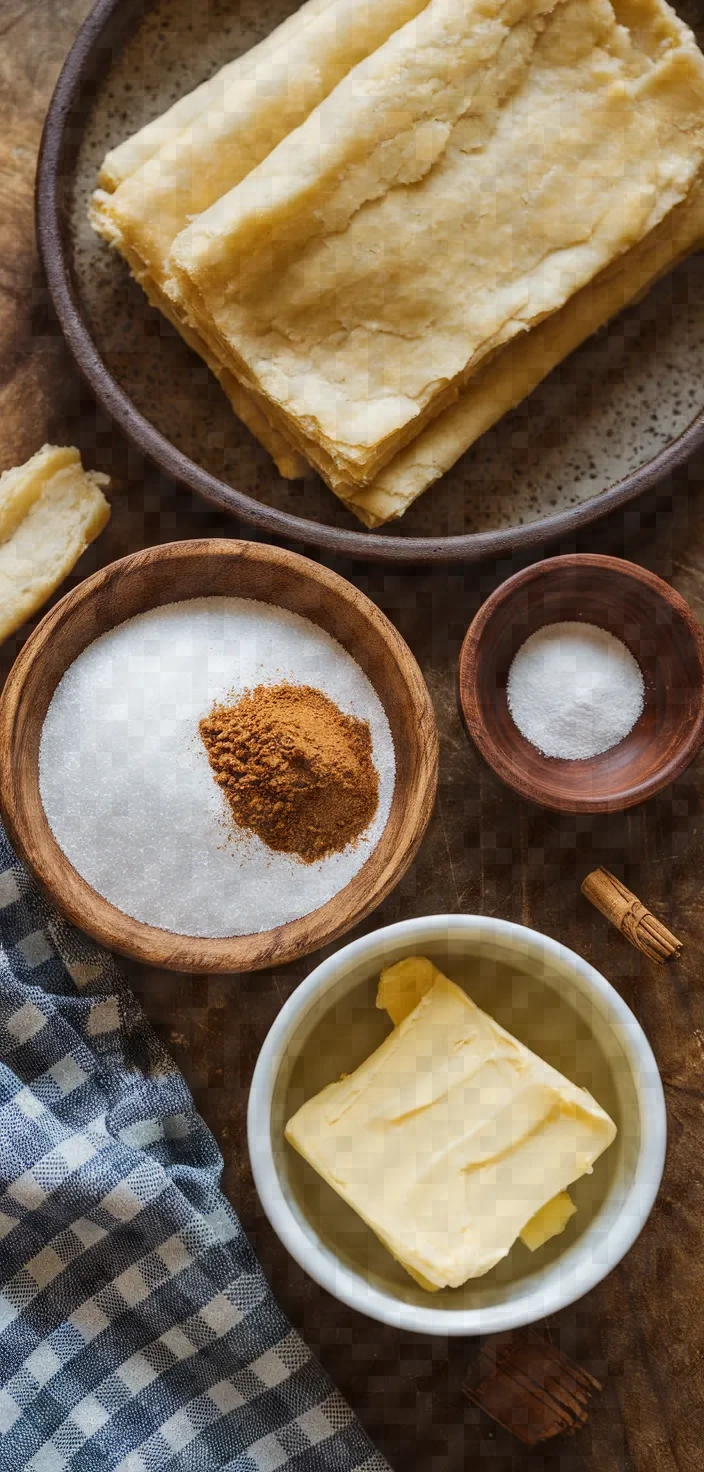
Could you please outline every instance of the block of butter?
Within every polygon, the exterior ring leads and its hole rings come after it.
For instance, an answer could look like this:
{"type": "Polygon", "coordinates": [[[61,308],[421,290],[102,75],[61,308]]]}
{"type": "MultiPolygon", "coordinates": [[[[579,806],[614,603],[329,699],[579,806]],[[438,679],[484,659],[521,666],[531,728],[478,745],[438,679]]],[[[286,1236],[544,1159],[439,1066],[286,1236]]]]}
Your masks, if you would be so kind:
{"type": "Polygon", "coordinates": [[[576,1086],[514,1038],[426,959],[413,957],[383,972],[376,1001],[396,1024],[392,1033],[354,1073],[333,1083],[305,1103],[287,1123],[286,1138],[338,1194],[354,1208],[411,1276],[429,1291],[458,1286],[491,1270],[510,1250],[520,1235],[532,1249],[563,1229],[574,1210],[566,1188],[588,1171],[616,1136],[615,1124],[587,1091],[576,1086]]]}

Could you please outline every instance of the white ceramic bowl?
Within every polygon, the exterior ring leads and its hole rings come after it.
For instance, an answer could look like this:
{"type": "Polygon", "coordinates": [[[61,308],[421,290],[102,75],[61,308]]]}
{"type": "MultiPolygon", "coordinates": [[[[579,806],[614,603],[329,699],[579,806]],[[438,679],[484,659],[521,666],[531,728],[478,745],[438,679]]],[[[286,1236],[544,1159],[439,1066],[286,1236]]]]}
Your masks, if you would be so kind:
{"type": "Polygon", "coordinates": [[[284,1005],[265,1042],[256,1065],[249,1102],[248,1138],[255,1183],[269,1220],[288,1251],[319,1284],[347,1304],[377,1320],[419,1333],[468,1336],[502,1331],[536,1321],[576,1300],[599,1283],[629,1250],[648,1218],[661,1181],[666,1145],[666,1121],[663,1091],[655,1059],[638,1021],[607,981],[575,953],[529,928],[486,917],[450,915],[404,921],[350,943],[315,969],[284,1005]],[[412,954],[427,955],[504,1026],[577,1083],[588,1088],[616,1121],[619,1135],[592,1172],[569,1189],[578,1209],[564,1233],[532,1254],[519,1242],[496,1270],[457,1289],[430,1295],[415,1284],[353,1212],[284,1141],[285,1122],[304,1100],[366,1058],[389,1031],[389,1020],[373,1006],[381,968],[412,954]]]}

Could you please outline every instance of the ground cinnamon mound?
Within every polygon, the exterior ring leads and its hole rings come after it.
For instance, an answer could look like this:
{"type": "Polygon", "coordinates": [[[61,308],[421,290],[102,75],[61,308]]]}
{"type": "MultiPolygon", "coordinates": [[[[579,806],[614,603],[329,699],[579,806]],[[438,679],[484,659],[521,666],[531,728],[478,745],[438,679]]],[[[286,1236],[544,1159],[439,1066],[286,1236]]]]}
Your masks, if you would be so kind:
{"type": "Polygon", "coordinates": [[[344,848],[367,828],[378,806],[378,775],[373,763],[371,733],[367,722],[341,712],[335,703],[314,687],[284,684],[257,687],[229,706],[218,705],[198,725],[216,781],[222,788],[238,826],[255,832],[273,851],[294,853],[308,864],[344,848]]]}

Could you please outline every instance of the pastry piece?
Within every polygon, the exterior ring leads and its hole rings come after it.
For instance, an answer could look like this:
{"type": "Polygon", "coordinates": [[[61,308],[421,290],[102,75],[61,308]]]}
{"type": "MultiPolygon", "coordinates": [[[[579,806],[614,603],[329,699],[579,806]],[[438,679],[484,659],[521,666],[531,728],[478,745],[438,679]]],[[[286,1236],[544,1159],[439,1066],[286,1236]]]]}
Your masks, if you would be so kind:
{"type": "MultiPolygon", "coordinates": [[[[417,990],[431,984],[387,1039],[359,1068],[306,1102],[286,1125],[286,1138],[368,1225],[410,1274],[430,1290],[458,1286],[491,1270],[509,1251],[529,1222],[573,1182],[588,1171],[617,1134],[612,1120],[585,1090],[578,1088],[515,1039],[475,1005],[463,990],[425,962],[417,990]]],[[[381,991],[397,1010],[411,1000],[415,983],[406,976],[395,994],[392,968],[382,978],[381,991]]]]}
{"type": "Polygon", "coordinates": [[[0,641],[15,631],[42,606],[72,569],[89,544],[96,538],[109,519],[110,507],[100,488],[109,484],[108,477],[97,472],[84,472],[78,449],[45,446],[24,465],[7,471],[0,476],[0,641]]]}
{"type": "MultiPolygon", "coordinates": [[[[92,222],[118,249],[125,247],[138,258],[155,283],[162,286],[168,275],[166,257],[175,237],[190,221],[243,179],[290,132],[297,127],[349,71],[421,7],[425,0],[311,0],[255,49],[229,65],[199,91],[195,116],[182,128],[179,109],[194,109],[193,94],[152,127],[164,140],[159,148],[126,176],[114,191],[97,190],[92,201],[92,222]]],[[[102,170],[114,176],[115,159],[102,170]]]]}
{"type": "Polygon", "coordinates": [[[347,482],[365,486],[436,415],[457,397],[468,378],[501,346],[547,317],[647,233],[688,193],[704,156],[704,61],[690,32],[660,0],[637,0],[621,25],[607,0],[498,0],[431,0],[431,4],[339,83],[335,91],[246,178],[177,237],[171,256],[181,301],[201,335],[220,342],[219,356],[245,384],[270,399],[269,419],[324,472],[330,462],[347,482]]]}
{"type": "Polygon", "coordinates": [[[286,44],[295,43],[303,27],[322,12],[329,10],[332,0],[308,0],[262,41],[224,66],[220,70],[143,127],[107,153],[99,172],[98,183],[102,189],[112,192],[151,158],[205,114],[223,112],[230,86],[252,75],[257,68],[262,70],[277,49],[286,44]]]}
{"type": "Polygon", "coordinates": [[[368,527],[376,527],[402,515],[413,501],[444,474],[497,421],[529,395],[547,375],[594,333],[630,304],[644,296],[653,284],[704,242],[704,185],[699,177],[687,200],[675,208],[655,230],[569,301],[559,312],[512,342],[469,382],[456,402],[439,416],[406,448],[400,452],[369,487],[358,490],[338,480],[334,488],[348,506],[368,527]]]}
{"type": "Polygon", "coordinates": [[[170,321],[190,348],[204,360],[219,382],[235,413],[270,455],[282,476],[287,479],[301,479],[309,470],[308,463],[279,430],[269,422],[257,396],[250,393],[218,360],[215,354],[182,317],[178,311],[144,269],[139,260],[128,251],[124,253],[132,269],[132,274],[142,287],[150,303],[170,321]]]}
{"type": "MultiPolygon", "coordinates": [[[[704,243],[704,184],[699,176],[686,201],[676,207],[643,241],[622,256],[550,318],[512,341],[470,380],[455,403],[441,413],[364,488],[354,487],[329,465],[324,475],[327,483],[366,527],[375,528],[401,516],[415,499],[436,482],[491,427],[532,392],[545,377],[585,341],[631,303],[641,299],[658,280],[704,243]]],[[[249,405],[259,404],[260,417],[266,421],[266,400],[248,395],[249,405]]]]}
{"type": "Polygon", "coordinates": [[[93,228],[124,256],[152,303],[160,308],[217,375],[237,414],[271,453],[283,475],[294,478],[305,474],[306,465],[219,360],[216,342],[205,339],[184,316],[177,299],[169,303],[163,291],[168,283],[167,255],[176,235],[196,216],[236,184],[333,89],[341,77],[419,9],[425,0],[310,0],[271,35],[105,157],[89,213],[93,228]]]}

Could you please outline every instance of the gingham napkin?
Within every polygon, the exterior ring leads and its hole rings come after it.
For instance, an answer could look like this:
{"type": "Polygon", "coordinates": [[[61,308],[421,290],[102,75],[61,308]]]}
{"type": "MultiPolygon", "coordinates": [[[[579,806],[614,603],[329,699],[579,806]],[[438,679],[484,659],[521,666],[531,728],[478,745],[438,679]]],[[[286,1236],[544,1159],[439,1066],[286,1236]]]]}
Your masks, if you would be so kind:
{"type": "Polygon", "coordinates": [[[389,1472],[387,1464],[278,1307],[235,1214],[219,1190],[222,1162],[214,1139],[195,1110],[184,1080],[161,1045],[110,958],[65,924],[46,903],[17,861],[0,831],[0,1472],[104,1472],[222,1472],[354,1472],[389,1472]]]}

